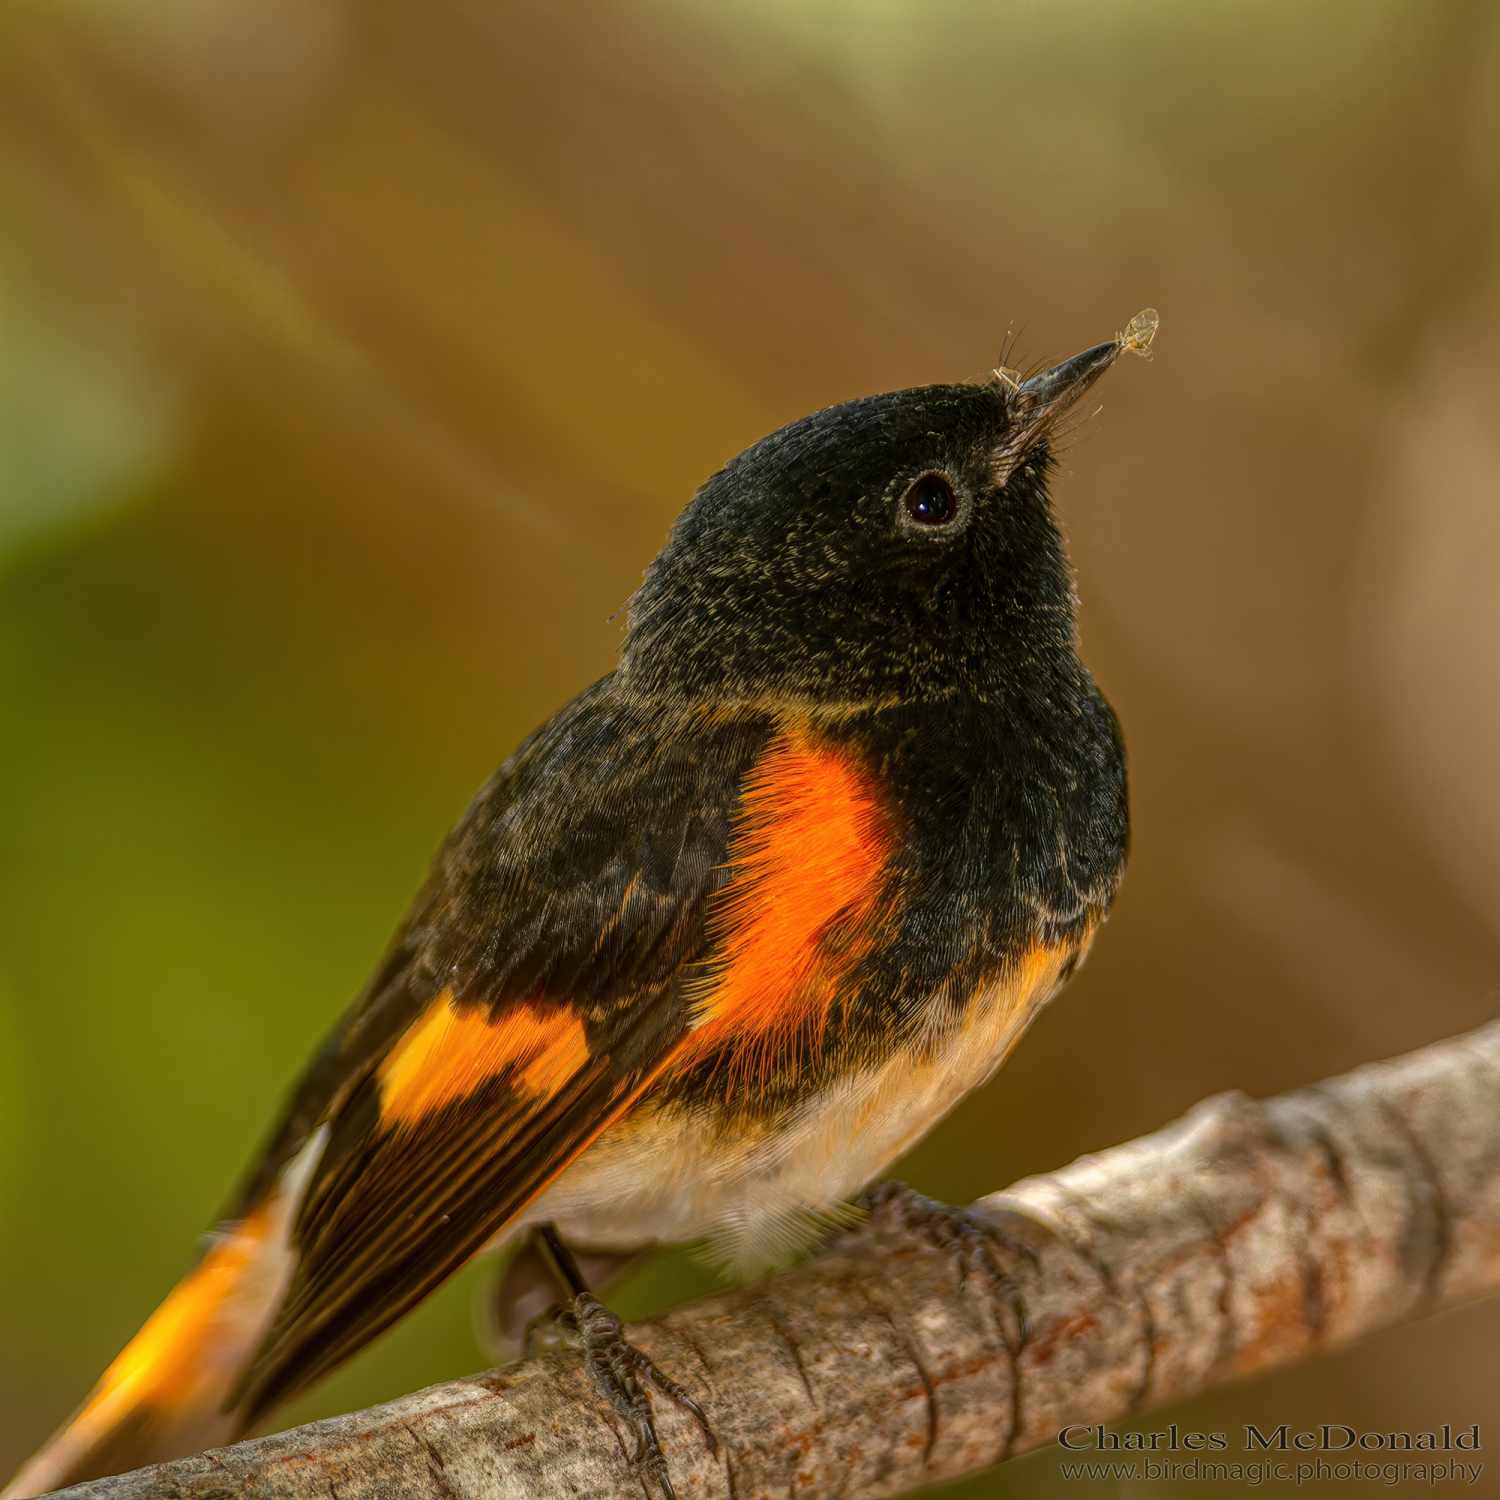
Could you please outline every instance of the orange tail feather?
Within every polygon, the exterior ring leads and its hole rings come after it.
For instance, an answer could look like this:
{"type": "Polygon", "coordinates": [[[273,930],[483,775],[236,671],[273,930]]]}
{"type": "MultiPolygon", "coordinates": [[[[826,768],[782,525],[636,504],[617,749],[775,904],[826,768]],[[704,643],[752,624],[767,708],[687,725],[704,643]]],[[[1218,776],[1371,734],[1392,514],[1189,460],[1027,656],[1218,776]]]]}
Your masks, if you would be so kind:
{"type": "Polygon", "coordinates": [[[80,1409],[10,1482],[0,1500],[21,1500],[72,1484],[191,1454],[236,1437],[236,1415],[224,1409],[227,1399],[260,1342],[286,1290],[293,1264],[286,1231],[322,1141],[320,1134],[288,1168],[275,1189],[255,1211],[223,1232],[201,1261],[179,1283],[103,1375],[80,1409]]]}

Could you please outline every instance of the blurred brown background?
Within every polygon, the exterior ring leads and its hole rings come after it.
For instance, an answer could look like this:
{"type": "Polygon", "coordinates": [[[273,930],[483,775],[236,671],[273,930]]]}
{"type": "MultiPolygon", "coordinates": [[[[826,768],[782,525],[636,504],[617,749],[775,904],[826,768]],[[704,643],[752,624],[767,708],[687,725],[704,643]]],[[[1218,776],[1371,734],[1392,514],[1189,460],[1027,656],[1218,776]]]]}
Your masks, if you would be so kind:
{"type": "MultiPolygon", "coordinates": [[[[181,1271],[307,1051],[356,989],[451,820],[518,738],[611,664],[621,605],[693,487],[741,446],[815,407],[877,390],[981,373],[1015,337],[1014,363],[1070,354],[1158,306],[1157,359],[1117,369],[1065,458],[1059,492],[1080,578],[1086,654],[1122,716],[1132,753],[1136,849],[1123,894],[1091,962],[993,1086],[963,1106],[901,1169],[917,1186],[957,1201],[1157,1126],[1213,1090],[1277,1091],[1480,1023],[1500,1002],[1500,244],[1500,6],[1463,0],[859,0],[10,0],[0,24],[0,1470],[8,1471],[68,1410],[181,1271]]],[[[1146,1423],[1343,1422],[1368,1428],[1500,1422],[1500,1306],[1438,1319],[1146,1423]]],[[[467,1274],[290,1418],[349,1408],[480,1367],[467,1274]]],[[[1052,1451],[970,1483],[973,1496],[1069,1494],[1052,1451]]],[[[636,1279],[622,1305],[639,1313],[704,1285],[705,1273],[676,1256],[636,1279]]]]}

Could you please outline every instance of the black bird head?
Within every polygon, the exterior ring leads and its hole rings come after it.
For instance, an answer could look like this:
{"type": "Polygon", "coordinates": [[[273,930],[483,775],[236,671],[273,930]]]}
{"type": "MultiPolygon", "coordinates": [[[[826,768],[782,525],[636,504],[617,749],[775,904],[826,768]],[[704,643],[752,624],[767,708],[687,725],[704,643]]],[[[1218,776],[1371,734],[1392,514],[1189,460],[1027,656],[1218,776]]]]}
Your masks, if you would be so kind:
{"type": "Polygon", "coordinates": [[[1021,674],[1052,661],[1062,667],[1074,662],[1075,602],[1064,547],[1048,498],[1049,440],[1061,418],[1125,348],[1146,351],[1157,316],[1141,313],[1125,333],[1019,383],[1002,371],[984,385],[937,385],[873,396],[828,408],[773,433],[739,455],[701,487],[679,518],[631,604],[621,683],[644,693],[668,692],[703,699],[860,706],[965,695],[990,698],[1012,690],[1021,674]]]}

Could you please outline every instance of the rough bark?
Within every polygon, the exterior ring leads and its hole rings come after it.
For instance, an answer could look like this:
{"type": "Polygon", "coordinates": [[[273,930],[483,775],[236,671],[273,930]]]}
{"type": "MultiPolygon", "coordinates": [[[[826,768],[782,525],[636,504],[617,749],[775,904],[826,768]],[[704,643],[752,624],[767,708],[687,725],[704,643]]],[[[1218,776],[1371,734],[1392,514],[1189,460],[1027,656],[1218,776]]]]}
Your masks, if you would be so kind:
{"type": "MultiPolygon", "coordinates": [[[[1322,1350],[1500,1287],[1500,1023],[1401,1058],[1257,1104],[1238,1094],[1209,1099],[1163,1130],[973,1204],[983,1254],[956,1254],[887,1228],[862,1230],[804,1265],[764,1283],[708,1297],[634,1329],[632,1339],[703,1400],[721,1444],[714,1459],[694,1424],[664,1399],[655,1408],[678,1497],[893,1496],[967,1473],[1052,1441],[1066,1424],[1103,1422],[1322,1350]]],[[[146,1500],[150,1497],[429,1500],[641,1496],[621,1425],[592,1389],[576,1355],[561,1353],[429,1389],[384,1406],[63,1492],[76,1500],[146,1500]]]]}

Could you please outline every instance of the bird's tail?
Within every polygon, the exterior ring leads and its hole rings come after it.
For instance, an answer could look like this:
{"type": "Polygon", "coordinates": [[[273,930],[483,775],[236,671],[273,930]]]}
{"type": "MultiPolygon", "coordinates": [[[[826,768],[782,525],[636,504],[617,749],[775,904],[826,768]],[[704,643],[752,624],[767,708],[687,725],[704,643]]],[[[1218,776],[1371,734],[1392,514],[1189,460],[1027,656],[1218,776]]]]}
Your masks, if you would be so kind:
{"type": "Polygon", "coordinates": [[[78,1411],[22,1469],[0,1495],[0,1500],[20,1500],[84,1481],[195,1453],[238,1437],[236,1416],[225,1405],[265,1334],[286,1291],[294,1262],[288,1230],[322,1143],[322,1131],[286,1168],[273,1190],[243,1219],[222,1229],[197,1265],[185,1276],[106,1371],[78,1411]]]}

